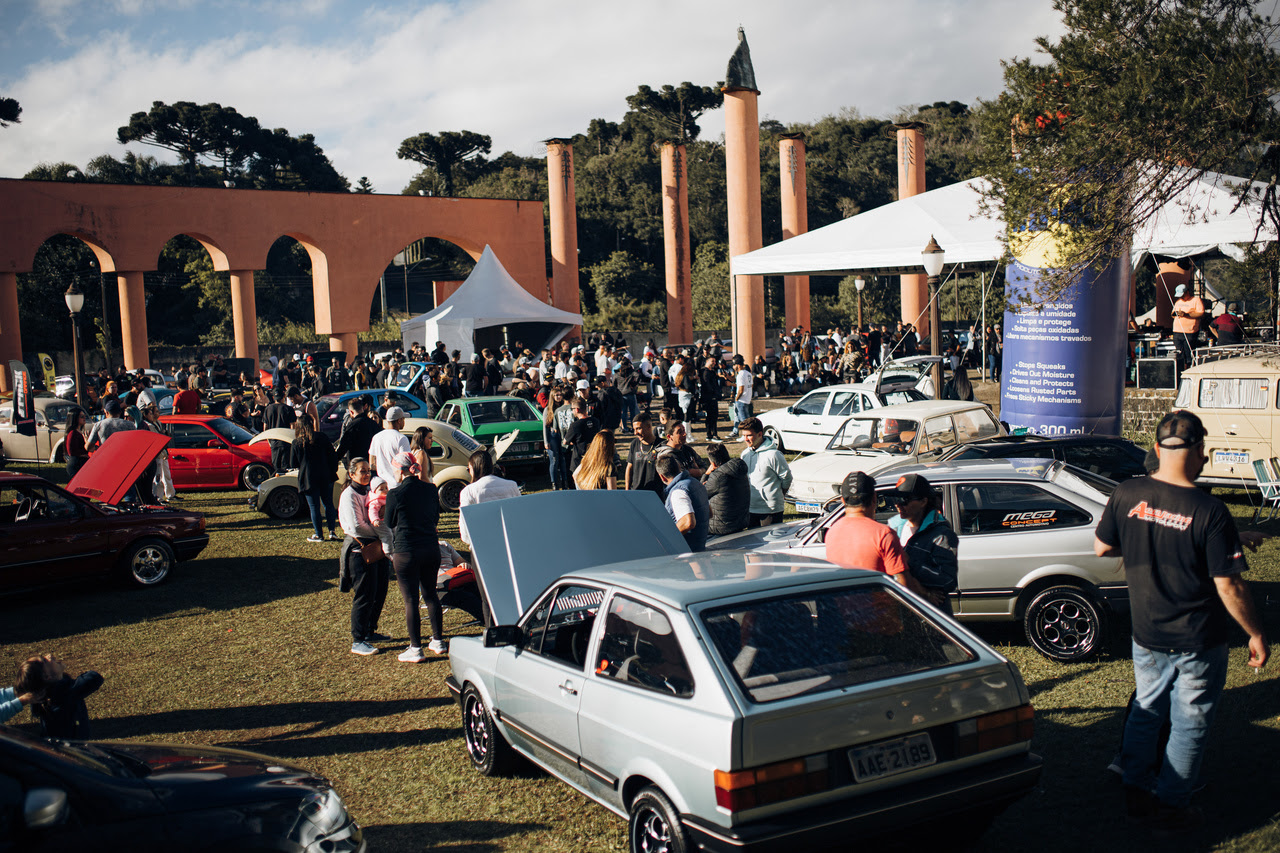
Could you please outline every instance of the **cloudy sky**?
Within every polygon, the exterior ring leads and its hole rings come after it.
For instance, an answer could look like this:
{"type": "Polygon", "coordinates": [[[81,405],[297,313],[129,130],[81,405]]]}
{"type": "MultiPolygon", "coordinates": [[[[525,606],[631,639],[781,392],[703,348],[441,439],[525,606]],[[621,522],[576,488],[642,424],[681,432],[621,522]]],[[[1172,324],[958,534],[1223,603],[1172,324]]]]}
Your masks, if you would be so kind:
{"type": "MultiPolygon", "coordinates": [[[[838,0],[560,0],[556,3],[509,0],[0,0],[0,95],[17,98],[23,106],[22,123],[0,130],[0,177],[19,177],[41,161],[67,161],[81,166],[100,153],[124,154],[115,130],[154,101],[219,102],[297,135],[309,132],[351,182],[367,174],[378,192],[400,192],[417,170],[394,156],[400,140],[424,131],[467,129],[492,135],[494,151],[541,157],[541,139],[583,132],[592,118],[620,119],[636,86],[691,81],[708,86],[723,79],[740,24],[747,33],[760,90],[760,116],[786,122],[810,121],[852,107],[867,116],[887,117],[912,104],[994,97],[1000,89],[1002,59],[1035,54],[1034,37],[1061,33],[1061,23],[1048,0],[898,0],[892,4],[838,0]]],[[[724,130],[718,111],[703,119],[704,136],[714,138],[724,130]]],[[[168,151],[136,145],[135,150],[169,160],[168,151]]]]}

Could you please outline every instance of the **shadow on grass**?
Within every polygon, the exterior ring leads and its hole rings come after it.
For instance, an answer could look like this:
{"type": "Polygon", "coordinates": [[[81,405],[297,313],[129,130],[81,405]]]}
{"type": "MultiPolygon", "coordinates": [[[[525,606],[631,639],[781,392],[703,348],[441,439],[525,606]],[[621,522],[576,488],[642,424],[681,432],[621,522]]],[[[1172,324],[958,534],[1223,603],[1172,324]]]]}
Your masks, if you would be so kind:
{"type": "Polygon", "coordinates": [[[489,853],[503,848],[485,842],[549,828],[541,823],[511,823],[483,820],[461,820],[436,823],[415,823],[376,825],[364,827],[364,834],[370,850],[428,850],[438,853],[453,851],[472,853],[489,853]]]}
{"type": "Polygon", "coordinates": [[[93,580],[7,597],[0,603],[7,643],[32,644],[60,637],[69,625],[83,633],[106,627],[162,619],[176,615],[186,615],[193,610],[226,611],[314,593],[331,586],[338,572],[336,548],[334,554],[318,554],[316,559],[276,554],[245,555],[241,557],[202,558],[177,564],[165,584],[149,589],[130,588],[112,578],[93,580]]]}
{"type": "Polygon", "coordinates": [[[263,753],[280,759],[298,759],[357,753],[371,753],[391,749],[426,746],[455,739],[460,731],[456,728],[430,728],[407,731],[357,732],[298,737],[292,734],[278,739],[253,739],[222,741],[217,745],[263,753]]]}
{"type": "Polygon", "coordinates": [[[296,731],[279,735],[283,739],[340,725],[354,719],[371,719],[421,711],[454,704],[450,697],[425,697],[421,698],[381,701],[359,700],[295,702],[216,708],[178,710],[95,720],[95,735],[104,738],[151,737],[162,734],[195,731],[233,731],[310,725],[304,732],[296,731]]]}
{"type": "MultiPolygon", "coordinates": [[[[1280,732],[1258,723],[1274,717],[1280,696],[1274,679],[1227,689],[1218,708],[1206,749],[1201,781],[1207,786],[1193,801],[1207,816],[1203,829],[1176,839],[1161,841],[1157,849],[1149,828],[1130,826],[1126,821],[1121,777],[1105,769],[1119,749],[1124,709],[1118,707],[1099,715],[1099,706],[1059,706],[1037,718],[1032,750],[1046,758],[1040,786],[999,817],[981,842],[981,849],[1036,850],[1040,853],[1075,853],[1083,845],[1095,853],[1129,853],[1133,850],[1198,851],[1213,849],[1234,840],[1240,850],[1268,850],[1265,839],[1252,844],[1268,831],[1278,811],[1274,798],[1259,795],[1257,781],[1274,775],[1274,756],[1280,753],[1280,732]],[[1047,827],[1060,827],[1067,816],[1087,816],[1088,832],[1046,832],[1047,827]],[[1027,828],[1037,827],[1034,847],[1028,846],[1027,828]]],[[[1238,666],[1241,650],[1233,648],[1233,660],[1238,666]]]]}

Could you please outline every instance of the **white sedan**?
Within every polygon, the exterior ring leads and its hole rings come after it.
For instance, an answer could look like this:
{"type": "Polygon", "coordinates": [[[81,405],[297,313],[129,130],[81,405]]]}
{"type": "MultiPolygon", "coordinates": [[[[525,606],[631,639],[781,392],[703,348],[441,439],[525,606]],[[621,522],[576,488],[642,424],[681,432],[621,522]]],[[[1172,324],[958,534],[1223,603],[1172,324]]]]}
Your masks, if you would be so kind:
{"type": "Polygon", "coordinates": [[[910,388],[887,391],[877,389],[874,382],[827,386],[814,390],[789,407],[776,409],[758,415],[767,435],[779,450],[786,452],[800,452],[815,453],[825,449],[834,433],[850,416],[881,407],[927,399],[922,393],[910,388]]]}
{"type": "Polygon", "coordinates": [[[846,419],[832,438],[825,451],[796,460],[790,464],[794,480],[785,500],[802,513],[821,513],[824,504],[839,493],[841,483],[848,474],[859,470],[876,477],[881,470],[906,463],[932,461],[943,449],[993,436],[1005,435],[1005,431],[986,405],[980,403],[929,400],[885,407],[846,419]]]}

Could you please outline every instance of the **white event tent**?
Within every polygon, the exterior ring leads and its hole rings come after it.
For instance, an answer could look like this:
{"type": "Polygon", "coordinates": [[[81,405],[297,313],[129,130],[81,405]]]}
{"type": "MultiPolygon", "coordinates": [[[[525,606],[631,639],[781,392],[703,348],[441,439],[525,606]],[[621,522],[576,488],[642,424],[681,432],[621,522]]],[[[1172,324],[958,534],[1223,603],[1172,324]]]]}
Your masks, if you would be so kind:
{"type": "Polygon", "coordinates": [[[506,327],[509,337],[522,340],[533,351],[552,347],[574,327],[582,324],[582,315],[558,309],[543,302],[524,288],[507,271],[487,244],[472,272],[455,293],[433,310],[401,323],[402,340],[406,351],[415,340],[431,351],[437,341],[444,341],[449,351],[459,350],[463,361],[469,361],[472,354],[486,347],[496,348],[503,343],[502,328],[506,327]]]}
{"type": "MultiPolygon", "coordinates": [[[[885,274],[922,272],[920,253],[932,235],[945,252],[946,265],[983,269],[995,268],[1004,254],[1004,223],[995,211],[984,215],[979,208],[980,193],[989,183],[980,177],[906,198],[733,258],[731,265],[733,275],[844,275],[866,270],[885,274]]],[[[1260,194],[1265,185],[1255,182],[1244,202],[1237,208],[1236,189],[1247,182],[1240,178],[1205,172],[1167,204],[1136,233],[1130,261],[1136,266],[1146,253],[1177,259],[1216,251],[1239,260],[1243,253],[1239,245],[1277,240],[1275,227],[1256,230],[1261,218],[1260,194]]]]}

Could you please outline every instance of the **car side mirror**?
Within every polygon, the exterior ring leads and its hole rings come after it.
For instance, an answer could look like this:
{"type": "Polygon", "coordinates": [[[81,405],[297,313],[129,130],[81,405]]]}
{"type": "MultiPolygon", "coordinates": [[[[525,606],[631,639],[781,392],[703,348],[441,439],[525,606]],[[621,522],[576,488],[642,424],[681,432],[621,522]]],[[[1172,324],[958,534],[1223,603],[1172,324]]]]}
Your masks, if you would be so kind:
{"type": "Polygon", "coordinates": [[[223,447],[223,443],[216,439],[206,441],[206,447],[208,448],[217,449],[223,447]]]}
{"type": "Polygon", "coordinates": [[[24,803],[24,821],[28,829],[39,829],[53,827],[65,822],[68,811],[68,799],[65,791],[54,788],[34,788],[27,793],[24,803]]]}
{"type": "Polygon", "coordinates": [[[517,625],[492,626],[484,631],[483,646],[489,648],[512,646],[522,648],[525,642],[525,636],[523,630],[517,625]]]}
{"type": "Polygon", "coordinates": [[[792,406],[788,406],[786,410],[788,414],[795,414],[795,405],[790,405],[792,406]]]}

